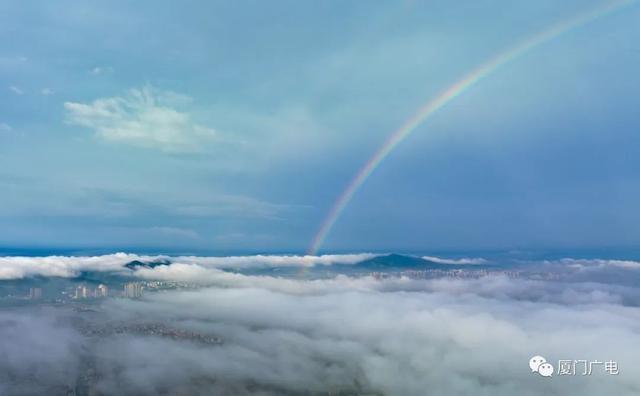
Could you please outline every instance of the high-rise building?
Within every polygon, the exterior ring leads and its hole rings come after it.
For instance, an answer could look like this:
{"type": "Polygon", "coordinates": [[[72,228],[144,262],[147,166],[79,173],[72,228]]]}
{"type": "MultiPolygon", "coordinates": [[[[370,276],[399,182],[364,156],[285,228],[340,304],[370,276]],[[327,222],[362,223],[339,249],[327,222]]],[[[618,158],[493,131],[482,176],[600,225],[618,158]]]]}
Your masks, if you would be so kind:
{"type": "Polygon", "coordinates": [[[108,288],[107,286],[103,284],[99,284],[96,288],[95,293],[94,293],[96,298],[104,297],[108,297],[108,288]]]}
{"type": "Polygon", "coordinates": [[[33,300],[42,298],[42,289],[40,288],[32,287],[31,289],[30,287],[29,298],[33,300]]]}
{"type": "Polygon", "coordinates": [[[143,291],[143,287],[142,283],[136,282],[129,282],[131,283],[126,283],[124,286],[124,296],[128,298],[138,298],[142,297],[143,291]]]}
{"type": "Polygon", "coordinates": [[[78,299],[85,299],[89,297],[89,290],[86,286],[82,285],[81,286],[77,286],[75,292],[75,298],[78,299]]]}

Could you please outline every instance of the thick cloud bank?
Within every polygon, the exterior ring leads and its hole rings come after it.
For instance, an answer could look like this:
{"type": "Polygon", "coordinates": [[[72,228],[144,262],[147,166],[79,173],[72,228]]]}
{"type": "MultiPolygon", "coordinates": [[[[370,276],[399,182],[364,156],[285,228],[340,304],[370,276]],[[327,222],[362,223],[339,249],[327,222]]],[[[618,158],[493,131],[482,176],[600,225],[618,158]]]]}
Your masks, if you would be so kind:
{"type": "MultiPolygon", "coordinates": [[[[99,256],[49,256],[43,257],[9,256],[0,257],[0,280],[22,279],[36,276],[73,278],[86,271],[107,272],[123,274],[130,274],[130,270],[124,266],[132,262],[148,263],[177,264],[191,266],[191,270],[219,269],[224,270],[239,270],[281,267],[293,267],[308,268],[317,266],[348,265],[356,264],[381,255],[367,253],[326,255],[317,256],[305,255],[263,255],[241,256],[190,256],[142,255],[123,253],[116,253],[99,256]]],[[[622,274],[623,278],[632,273],[640,276],[640,262],[631,260],[581,259],[566,258],[559,260],[547,260],[531,263],[530,269],[542,269],[554,272],[564,272],[581,273],[595,277],[600,273],[613,274],[622,274]]],[[[421,257],[431,263],[475,266],[493,263],[483,258],[446,258],[431,256],[421,257]]],[[[175,266],[164,276],[173,276],[178,269],[183,270],[188,267],[175,266]]]]}
{"type": "Polygon", "coordinates": [[[316,265],[353,264],[376,256],[368,253],[358,254],[311,256],[283,255],[266,255],[214,257],[182,256],[149,256],[121,253],[109,254],[111,255],[93,256],[58,256],[36,257],[0,257],[0,280],[19,279],[33,276],[56,277],[74,277],[83,271],[116,272],[122,272],[126,270],[125,265],[133,261],[148,262],[173,262],[200,265],[204,267],[234,269],[285,266],[291,266],[310,267],[316,265]]]}
{"type": "Polygon", "coordinates": [[[467,279],[414,280],[400,277],[388,279],[338,277],[324,280],[302,280],[232,274],[195,264],[176,264],[137,271],[144,278],[205,279],[203,289],[148,294],[141,300],[110,299],[86,312],[72,313],[62,309],[0,313],[1,354],[8,357],[2,364],[1,390],[8,394],[91,384],[94,394],[146,395],[159,394],[184,395],[263,395],[328,394],[441,395],[637,395],[640,391],[640,296],[637,288],[584,282],[570,283],[515,279],[502,276],[467,279]],[[547,379],[529,371],[528,359],[541,354],[554,364],[560,359],[616,360],[621,373],[616,376],[605,373],[601,366],[590,376],[555,376],[547,379]],[[221,338],[222,343],[206,343],[197,338],[166,337],[167,331],[109,331],[97,336],[70,325],[75,320],[98,328],[111,326],[137,329],[138,324],[159,324],[173,331],[221,338]]]}

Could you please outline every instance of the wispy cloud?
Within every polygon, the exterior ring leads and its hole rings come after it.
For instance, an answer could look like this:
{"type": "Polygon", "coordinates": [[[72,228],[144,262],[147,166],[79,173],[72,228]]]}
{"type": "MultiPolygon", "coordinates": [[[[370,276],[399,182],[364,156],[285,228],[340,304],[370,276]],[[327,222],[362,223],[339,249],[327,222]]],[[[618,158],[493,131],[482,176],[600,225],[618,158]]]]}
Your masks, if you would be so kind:
{"type": "Polygon", "coordinates": [[[9,132],[13,130],[13,128],[9,125],[5,123],[0,123],[0,132],[9,132]]]}
{"type": "Polygon", "coordinates": [[[196,231],[189,229],[182,228],[176,227],[160,226],[150,227],[151,232],[156,232],[163,235],[175,238],[200,239],[201,237],[196,231]]]}
{"type": "Polygon", "coordinates": [[[0,56],[0,66],[16,66],[21,65],[28,61],[28,58],[23,56],[0,56]]]}
{"type": "Polygon", "coordinates": [[[110,73],[114,70],[113,69],[112,67],[108,67],[96,66],[89,70],[89,74],[96,76],[105,74],[110,73]]]}
{"type": "Polygon", "coordinates": [[[477,265],[489,263],[486,259],[482,258],[459,258],[455,259],[449,258],[443,258],[432,256],[423,256],[422,258],[436,263],[445,264],[466,265],[464,264],[471,265],[477,265]]]}
{"type": "Polygon", "coordinates": [[[23,95],[25,93],[21,88],[11,85],[13,86],[9,86],[9,90],[18,95],[23,95]]]}
{"type": "Polygon", "coordinates": [[[55,92],[52,89],[48,88],[43,88],[40,93],[44,96],[52,95],[55,92]]]}
{"type": "Polygon", "coordinates": [[[132,89],[122,96],[97,99],[91,103],[65,102],[64,106],[67,112],[67,118],[70,123],[82,126],[91,129],[101,138],[108,141],[155,149],[168,152],[188,152],[199,151],[202,144],[215,140],[216,134],[214,129],[201,125],[194,121],[192,115],[187,111],[177,109],[190,101],[189,97],[172,92],[159,90],[148,86],[140,89],[132,89]]]}
{"type": "Polygon", "coordinates": [[[225,216],[258,218],[275,220],[280,219],[283,212],[291,209],[295,206],[290,205],[271,203],[247,196],[235,195],[226,194],[212,197],[206,201],[197,201],[186,203],[176,203],[174,206],[175,212],[182,216],[197,217],[201,218],[206,217],[216,217],[225,216]]]}
{"type": "Polygon", "coordinates": [[[548,260],[544,261],[544,264],[557,265],[563,265],[578,269],[582,269],[587,270],[613,268],[636,270],[640,270],[640,261],[609,259],[584,259],[564,258],[559,260],[548,260]]]}

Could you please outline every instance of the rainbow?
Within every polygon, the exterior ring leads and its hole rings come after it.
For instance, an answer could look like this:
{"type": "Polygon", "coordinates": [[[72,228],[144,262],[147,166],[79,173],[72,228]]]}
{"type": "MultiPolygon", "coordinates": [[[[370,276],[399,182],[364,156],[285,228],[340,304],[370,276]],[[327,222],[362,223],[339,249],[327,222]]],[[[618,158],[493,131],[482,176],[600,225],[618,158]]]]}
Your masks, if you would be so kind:
{"type": "Polygon", "coordinates": [[[584,25],[609,14],[622,8],[634,4],[638,0],[622,0],[610,2],[606,5],[595,8],[553,26],[523,41],[483,63],[450,86],[422,106],[418,110],[387,138],[377,151],[370,157],[354,176],[346,187],[338,197],[321,224],[313,238],[307,251],[307,255],[315,255],[340,216],[357,191],[393,149],[415,130],[420,125],[428,119],[441,108],[502,66],[524,54],[536,47],[549,41],[573,29],[584,25]]]}

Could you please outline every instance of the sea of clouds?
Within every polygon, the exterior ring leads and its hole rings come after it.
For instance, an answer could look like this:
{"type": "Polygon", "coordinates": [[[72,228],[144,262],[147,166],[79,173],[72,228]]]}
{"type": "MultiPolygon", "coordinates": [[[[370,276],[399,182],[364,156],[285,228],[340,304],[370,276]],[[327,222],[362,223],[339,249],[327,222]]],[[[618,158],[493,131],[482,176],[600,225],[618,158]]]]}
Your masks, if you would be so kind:
{"type": "MultiPolygon", "coordinates": [[[[36,307],[0,311],[0,394],[49,394],[77,382],[78,373],[86,371],[86,361],[91,361],[97,394],[142,395],[164,394],[179,395],[267,395],[324,394],[331,392],[395,395],[640,395],[640,290],[632,286],[599,282],[595,280],[572,282],[520,279],[492,275],[477,279],[436,279],[432,280],[355,278],[339,275],[332,279],[304,280],[230,273],[196,260],[134,271],[140,279],[166,279],[196,282],[203,286],[196,290],[149,293],[141,300],[109,299],[93,312],[104,323],[161,323],[172,328],[220,337],[224,341],[219,345],[204,345],[180,339],[128,333],[112,334],[96,339],[81,334],[72,323],[87,314],[66,308],[36,307]],[[609,375],[600,367],[590,376],[555,376],[548,379],[530,371],[528,361],[533,355],[543,355],[554,364],[560,359],[617,360],[621,374],[609,375]]],[[[563,264],[635,272],[638,268],[633,265],[575,260],[563,264]]],[[[101,269],[113,265],[118,259],[112,256],[101,269]]],[[[545,263],[555,267],[562,262],[545,263]]]]}

